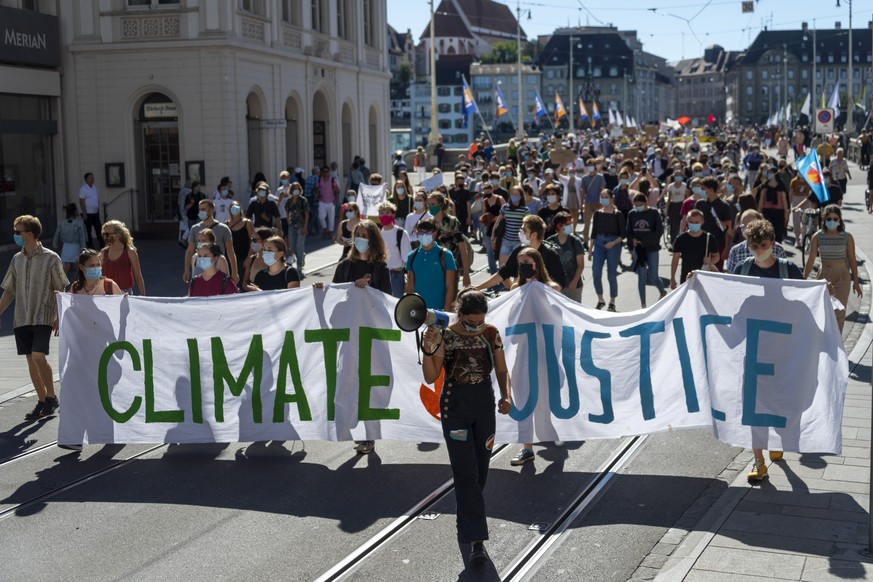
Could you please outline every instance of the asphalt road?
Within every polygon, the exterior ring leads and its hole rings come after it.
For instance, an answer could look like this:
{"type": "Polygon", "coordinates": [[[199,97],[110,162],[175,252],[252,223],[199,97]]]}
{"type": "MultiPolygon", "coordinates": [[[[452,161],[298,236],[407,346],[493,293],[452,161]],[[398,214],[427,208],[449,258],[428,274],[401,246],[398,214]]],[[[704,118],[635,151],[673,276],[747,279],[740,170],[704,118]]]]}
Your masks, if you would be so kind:
{"type": "MultiPolygon", "coordinates": [[[[0,402],[0,580],[28,580],[315,580],[398,522],[403,526],[384,543],[367,546],[364,559],[348,568],[338,580],[503,580],[518,558],[543,541],[556,540],[523,576],[530,580],[628,580],[673,525],[720,486],[717,479],[741,451],[714,440],[708,431],[671,432],[642,438],[623,456],[628,439],[536,446],[537,460],[520,468],[508,464],[517,447],[510,445],[495,453],[486,493],[492,538],[487,546],[495,564],[476,570],[467,568],[455,538],[454,500],[451,492],[427,506],[424,518],[415,519],[408,511],[451,479],[444,445],[379,441],[373,455],[356,456],[352,443],[300,442],[215,445],[121,446],[88,446],[83,453],[70,453],[50,446],[56,435],[57,418],[30,425],[21,420],[34,398],[27,396],[0,402]],[[559,528],[559,518],[581,500],[585,505],[559,528]]],[[[143,262],[152,294],[179,295],[185,289],[176,275],[179,251],[172,242],[142,241],[143,262]]],[[[307,283],[330,280],[337,253],[333,247],[310,253],[307,283]]],[[[639,307],[634,273],[619,275],[619,311],[630,311],[639,307]]],[[[873,222],[858,206],[864,203],[861,189],[854,185],[846,202],[851,228],[869,227],[873,222]]],[[[583,304],[593,305],[595,298],[587,268],[583,304]]],[[[873,253],[873,241],[858,235],[860,248],[873,253]]],[[[657,290],[648,288],[648,304],[656,302],[657,290]]],[[[485,254],[477,254],[476,269],[485,266],[485,254]]],[[[662,275],[667,275],[667,254],[662,252],[662,275]]]]}

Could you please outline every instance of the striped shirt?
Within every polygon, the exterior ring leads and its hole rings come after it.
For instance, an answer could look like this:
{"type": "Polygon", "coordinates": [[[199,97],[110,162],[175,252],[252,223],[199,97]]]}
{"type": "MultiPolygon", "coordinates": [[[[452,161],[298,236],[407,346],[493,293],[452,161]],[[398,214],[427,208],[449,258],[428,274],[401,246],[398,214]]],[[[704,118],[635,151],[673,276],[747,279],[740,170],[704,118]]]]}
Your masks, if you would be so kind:
{"type": "Polygon", "coordinates": [[[519,240],[518,234],[521,229],[523,218],[531,213],[527,206],[523,206],[513,207],[509,204],[504,204],[499,212],[503,217],[505,223],[504,240],[515,243],[519,240]]]}
{"type": "MultiPolygon", "coordinates": [[[[728,258],[725,264],[724,273],[733,273],[736,267],[744,262],[748,258],[753,256],[745,240],[731,247],[728,258]]],[[[785,253],[783,246],[779,242],[774,242],[773,251],[773,256],[777,258],[785,258],[785,253]]]]}
{"type": "Polygon", "coordinates": [[[832,235],[825,234],[825,230],[821,230],[818,234],[818,247],[819,257],[823,260],[840,260],[845,261],[847,258],[848,233],[842,232],[832,235]]]}

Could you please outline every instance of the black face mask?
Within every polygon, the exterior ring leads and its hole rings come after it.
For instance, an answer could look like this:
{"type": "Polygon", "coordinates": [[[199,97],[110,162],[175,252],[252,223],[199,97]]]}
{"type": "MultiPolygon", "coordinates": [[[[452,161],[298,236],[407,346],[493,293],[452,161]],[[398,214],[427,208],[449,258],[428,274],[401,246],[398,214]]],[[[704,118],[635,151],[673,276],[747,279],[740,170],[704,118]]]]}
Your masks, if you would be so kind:
{"type": "Polygon", "coordinates": [[[518,271],[520,278],[527,280],[532,280],[535,276],[535,270],[534,265],[525,263],[518,263],[518,271]]]}

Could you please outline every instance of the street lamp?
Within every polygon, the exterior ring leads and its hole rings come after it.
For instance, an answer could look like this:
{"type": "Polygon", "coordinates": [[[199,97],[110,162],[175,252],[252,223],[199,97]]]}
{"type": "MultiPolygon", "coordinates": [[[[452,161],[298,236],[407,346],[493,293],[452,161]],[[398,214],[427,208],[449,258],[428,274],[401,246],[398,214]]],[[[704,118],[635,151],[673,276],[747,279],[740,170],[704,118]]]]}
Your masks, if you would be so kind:
{"type": "MultiPolygon", "coordinates": [[[[850,135],[854,132],[854,103],[853,86],[854,82],[853,75],[852,17],[852,0],[846,0],[849,7],[848,59],[848,115],[845,129],[847,134],[850,135]]],[[[836,0],[836,7],[841,7],[840,0],[836,0]]]]}
{"type": "Polygon", "coordinates": [[[430,131],[428,139],[428,144],[433,148],[438,142],[437,107],[437,97],[436,78],[435,63],[436,59],[435,54],[435,23],[434,0],[430,0],[430,13],[431,18],[430,27],[430,58],[431,94],[430,131]]]}

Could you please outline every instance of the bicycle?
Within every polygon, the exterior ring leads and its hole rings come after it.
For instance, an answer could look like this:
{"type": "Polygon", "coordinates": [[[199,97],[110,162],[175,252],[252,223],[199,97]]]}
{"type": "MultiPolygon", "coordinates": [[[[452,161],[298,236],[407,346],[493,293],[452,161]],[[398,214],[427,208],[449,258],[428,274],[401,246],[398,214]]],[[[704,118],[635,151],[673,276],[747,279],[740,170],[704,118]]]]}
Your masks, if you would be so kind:
{"type": "Polygon", "coordinates": [[[801,250],[802,256],[801,269],[806,265],[806,256],[812,235],[819,230],[821,215],[821,209],[805,209],[801,218],[801,229],[802,233],[801,242],[801,250]]]}

